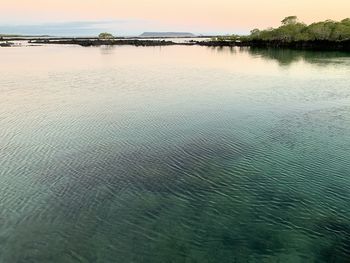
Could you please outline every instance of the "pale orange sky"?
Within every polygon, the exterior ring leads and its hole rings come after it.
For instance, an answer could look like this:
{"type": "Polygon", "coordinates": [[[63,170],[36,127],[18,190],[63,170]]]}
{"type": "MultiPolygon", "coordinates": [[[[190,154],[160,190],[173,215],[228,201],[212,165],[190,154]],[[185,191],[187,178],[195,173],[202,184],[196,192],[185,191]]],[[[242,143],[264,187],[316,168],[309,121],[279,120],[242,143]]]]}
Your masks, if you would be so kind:
{"type": "Polygon", "coordinates": [[[5,24],[15,23],[19,24],[63,22],[77,21],[126,20],[152,21],[153,25],[157,24],[164,27],[194,31],[213,31],[228,32],[249,30],[256,27],[261,28],[272,26],[278,26],[281,19],[289,15],[297,15],[301,21],[308,23],[315,21],[329,19],[340,20],[350,16],[350,0],[335,0],[331,1],[319,0],[252,0],[248,1],[222,0],[178,0],[174,1],[154,0],[40,0],[0,0],[0,23],[5,24]]]}

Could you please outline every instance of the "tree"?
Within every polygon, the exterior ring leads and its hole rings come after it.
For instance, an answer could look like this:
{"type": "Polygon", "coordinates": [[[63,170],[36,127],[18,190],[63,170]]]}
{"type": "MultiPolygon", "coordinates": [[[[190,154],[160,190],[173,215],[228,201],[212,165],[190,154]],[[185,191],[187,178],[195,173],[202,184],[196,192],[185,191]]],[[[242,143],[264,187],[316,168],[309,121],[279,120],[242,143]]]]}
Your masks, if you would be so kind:
{"type": "Polygon", "coordinates": [[[105,32],[101,33],[100,33],[98,37],[100,39],[104,40],[113,39],[114,37],[112,34],[105,32]]]}
{"type": "Polygon", "coordinates": [[[350,27],[350,18],[345,18],[347,19],[343,19],[341,22],[342,24],[349,25],[350,27]]]}
{"type": "Polygon", "coordinates": [[[292,25],[298,23],[298,19],[297,16],[289,16],[285,18],[281,21],[282,25],[292,25]]]}
{"type": "Polygon", "coordinates": [[[258,35],[260,32],[260,30],[256,28],[250,31],[251,35],[258,35]]]}
{"type": "Polygon", "coordinates": [[[311,40],[332,40],[331,38],[332,34],[334,34],[335,23],[332,21],[323,21],[325,22],[320,22],[314,23],[309,26],[307,30],[310,36],[311,40]]]}
{"type": "Polygon", "coordinates": [[[349,24],[343,22],[344,20],[340,23],[336,23],[336,24],[332,33],[332,40],[343,40],[350,39],[350,18],[349,20],[349,24]]]}
{"type": "Polygon", "coordinates": [[[261,30],[260,32],[260,30],[256,28],[256,29],[251,30],[250,32],[251,34],[250,33],[250,38],[255,39],[259,38],[261,30]]]}

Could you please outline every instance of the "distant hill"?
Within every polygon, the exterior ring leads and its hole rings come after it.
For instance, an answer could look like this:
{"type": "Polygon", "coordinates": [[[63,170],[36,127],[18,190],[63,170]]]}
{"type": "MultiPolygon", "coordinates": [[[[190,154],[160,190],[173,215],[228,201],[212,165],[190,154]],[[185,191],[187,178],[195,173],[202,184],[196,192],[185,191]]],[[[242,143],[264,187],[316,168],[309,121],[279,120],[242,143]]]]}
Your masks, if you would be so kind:
{"type": "Polygon", "coordinates": [[[141,34],[140,37],[195,37],[195,35],[191,33],[185,32],[145,32],[141,34]]]}

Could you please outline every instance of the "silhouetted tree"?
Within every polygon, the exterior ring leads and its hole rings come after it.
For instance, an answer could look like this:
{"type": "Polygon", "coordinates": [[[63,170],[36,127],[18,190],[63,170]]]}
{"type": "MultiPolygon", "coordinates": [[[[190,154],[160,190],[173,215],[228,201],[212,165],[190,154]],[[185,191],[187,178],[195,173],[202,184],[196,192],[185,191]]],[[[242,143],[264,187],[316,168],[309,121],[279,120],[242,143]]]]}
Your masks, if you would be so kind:
{"type": "Polygon", "coordinates": [[[100,33],[98,37],[100,38],[98,39],[106,40],[114,38],[114,36],[112,34],[105,32],[101,33],[100,33]]]}

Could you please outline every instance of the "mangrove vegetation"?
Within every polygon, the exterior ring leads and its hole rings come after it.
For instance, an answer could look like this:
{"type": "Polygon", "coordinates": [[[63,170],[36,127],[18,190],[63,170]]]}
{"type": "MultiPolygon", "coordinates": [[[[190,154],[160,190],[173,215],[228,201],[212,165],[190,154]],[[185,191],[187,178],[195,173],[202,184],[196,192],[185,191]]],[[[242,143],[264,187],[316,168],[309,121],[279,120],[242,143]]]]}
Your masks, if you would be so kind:
{"type": "Polygon", "coordinates": [[[267,40],[292,41],[313,41],[318,40],[339,41],[346,40],[350,39],[350,18],[345,19],[339,22],[331,20],[313,23],[309,25],[299,22],[296,16],[289,16],[282,20],[282,24],[280,27],[263,30],[255,29],[251,31],[250,39],[267,40]]]}
{"type": "Polygon", "coordinates": [[[213,40],[218,41],[252,41],[256,40],[261,41],[278,41],[282,42],[305,41],[339,41],[350,40],[350,18],[347,18],[340,21],[329,20],[313,23],[309,25],[299,21],[296,16],[288,16],[281,21],[281,26],[277,28],[269,28],[264,30],[256,29],[251,30],[250,35],[244,36],[235,35],[218,37],[213,40]]]}

